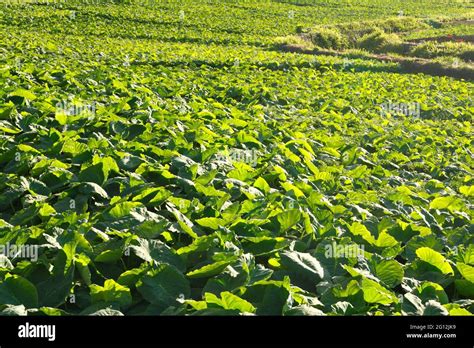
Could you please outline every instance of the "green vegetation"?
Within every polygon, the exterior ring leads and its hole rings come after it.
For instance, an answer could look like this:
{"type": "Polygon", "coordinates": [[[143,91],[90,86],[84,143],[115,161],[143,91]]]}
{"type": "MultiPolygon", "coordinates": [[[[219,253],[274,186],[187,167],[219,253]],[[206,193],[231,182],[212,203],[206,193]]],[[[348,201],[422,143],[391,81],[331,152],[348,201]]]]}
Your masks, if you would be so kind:
{"type": "Polygon", "coordinates": [[[312,43],[318,47],[325,49],[341,49],[346,47],[348,43],[346,39],[338,30],[333,28],[322,27],[313,31],[309,34],[312,43]]]}
{"type": "Polygon", "coordinates": [[[474,62],[474,47],[471,43],[461,42],[446,42],[438,43],[433,41],[429,41],[414,47],[410,54],[417,57],[427,58],[444,57],[457,57],[467,62],[474,62]]]}
{"type": "MultiPolygon", "coordinates": [[[[471,315],[474,311],[474,227],[473,83],[465,79],[406,72],[397,62],[378,59],[370,54],[396,50],[416,32],[441,30],[447,21],[469,15],[469,3],[460,1],[397,0],[189,1],[114,1],[0,4],[0,241],[0,313],[4,315],[243,315],[471,315]],[[315,45],[339,50],[348,47],[357,50],[324,55],[288,52],[274,47],[282,42],[312,50],[315,45]],[[367,33],[362,21],[377,21],[367,33]],[[401,12],[410,19],[392,19],[401,12]]],[[[470,60],[470,44],[423,43],[402,54],[433,58],[470,60]]]]}
{"type": "Polygon", "coordinates": [[[398,17],[331,24],[325,24],[314,27],[306,28],[298,26],[295,34],[276,38],[273,43],[279,50],[311,54],[321,54],[336,55],[348,57],[357,55],[361,57],[395,61],[400,63],[400,68],[406,72],[422,72],[442,76],[462,77],[468,80],[474,80],[474,66],[473,62],[474,52],[474,36],[468,25],[473,26],[472,15],[468,14],[461,18],[453,19],[442,17],[435,19],[406,17],[402,13],[398,17]],[[424,36],[419,34],[421,33],[434,36],[424,36]]]}
{"type": "Polygon", "coordinates": [[[364,49],[368,51],[379,53],[394,52],[398,52],[403,51],[402,40],[397,34],[393,33],[388,34],[380,30],[376,30],[371,33],[367,34],[360,38],[357,43],[357,47],[364,49]]]}

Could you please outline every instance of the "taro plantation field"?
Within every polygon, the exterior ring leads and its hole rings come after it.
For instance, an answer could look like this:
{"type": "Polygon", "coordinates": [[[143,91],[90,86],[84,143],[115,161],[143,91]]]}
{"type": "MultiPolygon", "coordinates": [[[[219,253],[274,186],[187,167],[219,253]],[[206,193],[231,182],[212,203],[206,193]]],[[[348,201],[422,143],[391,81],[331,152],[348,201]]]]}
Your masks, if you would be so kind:
{"type": "Polygon", "coordinates": [[[0,0],[0,315],[434,315],[453,316],[474,314],[474,104],[474,3],[457,0],[202,0],[57,1],[0,0]]]}

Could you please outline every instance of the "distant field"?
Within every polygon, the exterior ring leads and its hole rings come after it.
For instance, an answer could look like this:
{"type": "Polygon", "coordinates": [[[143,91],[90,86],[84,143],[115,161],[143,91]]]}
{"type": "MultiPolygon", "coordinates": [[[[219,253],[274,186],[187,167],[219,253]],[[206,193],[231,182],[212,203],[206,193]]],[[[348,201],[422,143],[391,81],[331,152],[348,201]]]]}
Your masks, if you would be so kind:
{"type": "Polygon", "coordinates": [[[469,1],[321,0],[270,1],[0,1],[0,314],[217,315],[467,315],[474,313],[474,202],[473,65],[474,5],[469,1]]]}

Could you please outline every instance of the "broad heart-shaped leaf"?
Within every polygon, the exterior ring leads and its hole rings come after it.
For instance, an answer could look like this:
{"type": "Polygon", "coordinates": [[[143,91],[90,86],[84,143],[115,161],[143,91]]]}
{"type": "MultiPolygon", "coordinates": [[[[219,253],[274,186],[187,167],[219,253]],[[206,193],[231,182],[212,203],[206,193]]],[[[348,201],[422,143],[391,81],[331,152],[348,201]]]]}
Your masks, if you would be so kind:
{"type": "Polygon", "coordinates": [[[255,308],[252,304],[241,298],[235,295],[230,292],[222,292],[221,295],[223,307],[226,309],[236,309],[243,313],[255,313],[255,308]]]}
{"type": "Polygon", "coordinates": [[[474,283],[467,280],[461,279],[456,279],[455,282],[456,290],[463,296],[467,298],[474,298],[474,283]]]}
{"type": "Polygon", "coordinates": [[[256,256],[275,253],[273,252],[283,249],[288,246],[289,242],[288,240],[282,237],[270,238],[272,237],[249,237],[242,241],[242,246],[246,253],[250,253],[256,256]]]}
{"type": "Polygon", "coordinates": [[[190,278],[198,278],[209,277],[220,273],[230,264],[238,258],[236,256],[235,258],[231,258],[227,260],[220,261],[210,264],[189,272],[185,275],[190,278]]]}
{"type": "Polygon", "coordinates": [[[79,192],[88,196],[95,195],[105,199],[109,198],[108,197],[108,195],[106,191],[100,186],[96,183],[92,182],[85,182],[81,184],[79,188],[79,192]]]}
{"type": "Polygon", "coordinates": [[[282,282],[272,281],[264,281],[258,282],[255,285],[248,287],[246,292],[242,296],[248,301],[257,304],[257,315],[282,315],[286,304],[290,296],[290,292],[289,291],[282,282]]]}
{"type": "Polygon", "coordinates": [[[394,246],[399,243],[397,241],[397,240],[385,231],[384,231],[380,233],[375,243],[375,246],[382,248],[386,248],[394,246]]]}
{"type": "Polygon", "coordinates": [[[271,188],[265,179],[261,177],[260,177],[256,179],[253,185],[255,187],[265,193],[268,193],[271,189],[271,188]]]}
{"type": "Polygon", "coordinates": [[[358,222],[353,222],[351,226],[350,225],[349,230],[353,235],[360,236],[366,241],[370,244],[375,245],[376,241],[374,237],[367,228],[366,226],[358,222]]]}
{"type": "Polygon", "coordinates": [[[205,235],[207,236],[202,236],[195,239],[192,243],[177,250],[177,254],[180,255],[192,254],[195,253],[210,249],[211,247],[215,245],[214,239],[215,240],[216,239],[216,235],[205,235]]]}
{"type": "Polygon", "coordinates": [[[462,200],[456,197],[452,196],[447,196],[449,197],[438,197],[433,200],[430,204],[430,209],[447,209],[451,211],[459,210],[463,207],[463,203],[462,200]]]}
{"type": "Polygon", "coordinates": [[[146,269],[139,268],[135,268],[126,271],[121,274],[117,280],[117,283],[126,286],[130,288],[135,286],[138,282],[138,281],[141,277],[146,271],[146,269]]]}
{"type": "Polygon", "coordinates": [[[282,231],[286,231],[287,230],[296,224],[301,218],[301,212],[297,209],[291,209],[280,213],[277,217],[277,219],[280,225],[282,231]]]}
{"type": "Polygon", "coordinates": [[[207,227],[211,229],[216,230],[221,226],[225,225],[225,220],[219,218],[207,217],[206,218],[202,218],[195,221],[201,226],[206,227],[207,227]]]}
{"type": "Polygon", "coordinates": [[[467,280],[472,283],[474,283],[474,267],[471,266],[464,263],[462,263],[458,262],[456,265],[457,268],[463,277],[467,280]]]}
{"type": "Polygon", "coordinates": [[[444,274],[450,274],[454,273],[452,267],[440,253],[428,247],[421,247],[416,250],[417,256],[423,261],[435,267],[440,270],[444,274]]]}
{"type": "Polygon", "coordinates": [[[111,171],[118,173],[119,172],[119,168],[115,160],[111,157],[101,157],[96,155],[93,159],[93,164],[95,165],[101,163],[103,166],[103,168],[106,179],[111,171]]]}
{"type": "Polygon", "coordinates": [[[256,310],[254,306],[249,302],[227,291],[220,294],[221,298],[218,298],[215,294],[209,293],[205,293],[205,300],[208,305],[216,305],[229,310],[237,310],[242,313],[255,313],[256,310]]]}
{"type": "Polygon", "coordinates": [[[33,308],[38,306],[38,295],[37,291],[35,287],[31,282],[24,278],[20,276],[16,275],[8,275],[4,281],[0,285],[0,305],[6,304],[9,305],[23,305],[28,308],[33,308]]]}
{"type": "Polygon", "coordinates": [[[167,307],[176,304],[178,298],[182,297],[186,298],[190,296],[190,286],[188,280],[175,267],[165,264],[157,266],[157,269],[151,271],[144,275],[137,285],[138,290],[145,300],[153,304],[156,304],[166,308],[167,307]]]}
{"type": "Polygon", "coordinates": [[[118,248],[114,249],[111,249],[105,250],[98,255],[94,258],[94,262],[110,263],[114,263],[121,259],[124,253],[124,252],[122,248],[118,248]]]}
{"type": "Polygon", "coordinates": [[[73,286],[74,271],[75,267],[71,267],[64,275],[58,273],[45,280],[37,285],[39,297],[40,303],[39,301],[40,306],[44,306],[55,307],[65,303],[66,299],[70,292],[73,286]]]}
{"type": "Polygon", "coordinates": [[[139,245],[131,245],[130,249],[134,250],[135,254],[142,259],[148,262],[165,263],[169,264],[175,267],[180,271],[185,271],[185,266],[184,261],[168,246],[162,242],[157,240],[147,240],[139,237],[138,241],[139,245]]]}
{"type": "Polygon", "coordinates": [[[435,300],[441,303],[441,304],[445,304],[449,302],[449,299],[443,287],[437,283],[426,281],[421,284],[421,285],[417,287],[415,293],[419,296],[421,300],[425,303],[430,300],[435,300]]]}
{"type": "Polygon", "coordinates": [[[406,293],[403,298],[401,302],[402,312],[402,314],[407,315],[422,315],[425,307],[424,306],[422,300],[414,294],[412,293],[406,293]]]}
{"type": "Polygon", "coordinates": [[[19,88],[21,89],[17,89],[9,94],[9,96],[13,96],[22,97],[24,98],[32,101],[36,99],[37,98],[35,94],[32,92],[28,90],[23,89],[19,88]]]}
{"type": "Polygon", "coordinates": [[[449,315],[452,316],[472,316],[473,314],[467,310],[463,308],[454,308],[450,310],[449,311],[449,315]]]}
{"type": "Polygon", "coordinates": [[[462,186],[459,188],[459,192],[466,196],[470,197],[474,196],[474,185],[470,185],[472,186],[462,186]]]}
{"type": "Polygon", "coordinates": [[[403,268],[397,261],[393,260],[385,260],[377,264],[375,269],[376,275],[382,282],[390,288],[392,288],[400,284],[401,284],[404,274],[403,268]]]}
{"type": "Polygon", "coordinates": [[[105,172],[103,163],[98,163],[90,166],[81,171],[77,179],[81,182],[91,182],[100,185],[104,184],[104,183],[107,178],[107,174],[109,174],[105,172]]]}
{"type": "Polygon", "coordinates": [[[472,244],[468,246],[468,247],[461,255],[463,263],[473,266],[474,266],[474,244],[472,244]]]}
{"type": "Polygon", "coordinates": [[[138,202],[131,202],[125,201],[127,202],[121,202],[112,207],[108,213],[106,217],[109,219],[118,219],[126,216],[131,214],[133,212],[138,208],[143,207],[143,204],[138,202]]]}
{"type": "Polygon", "coordinates": [[[445,316],[449,315],[449,311],[438,302],[433,300],[429,300],[425,305],[424,311],[423,312],[423,316],[445,316]]]}
{"type": "Polygon", "coordinates": [[[289,251],[281,254],[281,264],[288,269],[291,278],[297,280],[303,281],[304,285],[311,290],[316,284],[318,282],[324,278],[325,274],[324,270],[319,261],[309,253],[305,253],[294,251],[289,251]]]}
{"type": "Polygon", "coordinates": [[[363,278],[361,282],[361,288],[363,292],[364,296],[364,300],[369,303],[378,303],[384,305],[389,305],[393,303],[397,303],[398,301],[396,296],[391,292],[382,286],[378,283],[372,280],[365,278],[363,278]]]}
{"type": "Polygon", "coordinates": [[[74,256],[62,249],[58,251],[58,253],[54,262],[54,266],[52,274],[45,280],[37,284],[38,295],[39,299],[39,306],[52,307],[56,307],[65,303],[67,297],[70,293],[73,286],[74,274],[75,267],[73,259],[69,259],[74,256]]]}
{"type": "Polygon", "coordinates": [[[383,248],[394,246],[398,243],[397,240],[385,231],[380,233],[377,239],[372,235],[365,225],[359,222],[353,222],[351,226],[350,225],[349,230],[354,236],[359,236],[363,239],[368,243],[375,246],[383,248]]]}
{"type": "MultiPolygon", "coordinates": [[[[101,224],[102,226],[122,231],[128,230],[139,231],[141,230],[143,224],[147,223],[149,225],[144,227],[146,234],[146,229],[150,227],[151,222],[155,222],[160,223],[163,219],[160,220],[160,216],[157,214],[148,210],[142,203],[126,201],[117,203],[107,212],[104,212],[101,216],[101,224]]],[[[155,231],[159,234],[164,231],[155,231]]]]}
{"type": "Polygon", "coordinates": [[[102,301],[106,303],[117,303],[124,306],[131,304],[132,300],[130,290],[128,287],[121,285],[117,283],[112,279],[105,280],[104,286],[101,286],[93,284],[90,287],[90,291],[91,299],[93,303],[97,303],[102,301]]]}

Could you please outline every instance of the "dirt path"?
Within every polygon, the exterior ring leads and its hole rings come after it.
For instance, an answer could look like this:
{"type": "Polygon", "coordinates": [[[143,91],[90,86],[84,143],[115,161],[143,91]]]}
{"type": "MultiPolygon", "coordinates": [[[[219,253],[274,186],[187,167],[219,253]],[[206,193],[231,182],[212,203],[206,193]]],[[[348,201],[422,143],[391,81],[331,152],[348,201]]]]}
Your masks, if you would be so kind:
{"type": "MultiPolygon", "coordinates": [[[[422,58],[413,58],[395,57],[385,54],[369,54],[360,57],[363,58],[372,59],[380,61],[398,63],[403,72],[416,73],[422,73],[435,76],[445,76],[462,79],[470,81],[474,81],[474,69],[466,68],[460,68],[445,66],[437,62],[422,58]]],[[[336,51],[310,49],[297,45],[284,45],[280,47],[280,51],[304,54],[346,57],[350,56],[350,54],[344,52],[336,51]]]]}
{"type": "Polygon", "coordinates": [[[465,42],[474,43],[474,35],[448,35],[444,36],[435,37],[421,38],[408,40],[408,42],[413,43],[420,43],[426,41],[447,42],[465,42]]]}

